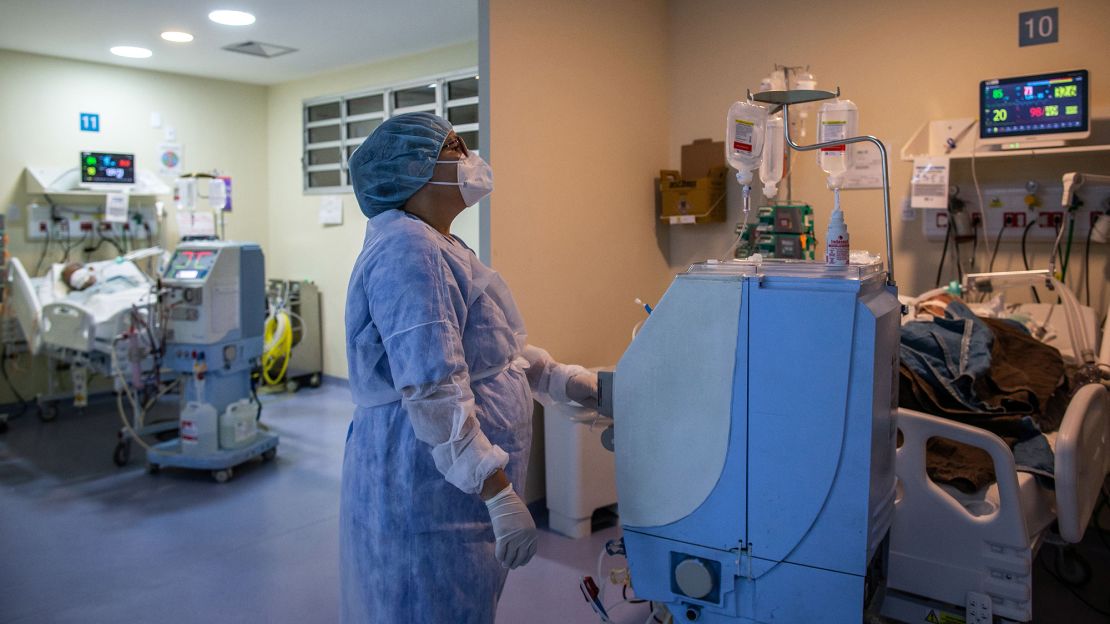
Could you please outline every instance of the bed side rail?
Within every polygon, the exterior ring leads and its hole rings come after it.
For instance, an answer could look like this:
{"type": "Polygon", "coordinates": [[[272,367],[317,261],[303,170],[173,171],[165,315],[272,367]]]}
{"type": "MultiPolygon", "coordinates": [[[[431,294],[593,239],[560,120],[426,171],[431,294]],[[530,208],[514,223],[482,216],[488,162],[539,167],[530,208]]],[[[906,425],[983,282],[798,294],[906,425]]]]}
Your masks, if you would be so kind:
{"type": "Polygon", "coordinates": [[[1055,451],[1056,494],[1059,531],[1064,540],[1075,544],[1081,540],[1098,499],[1103,482],[1110,469],[1110,401],[1106,387],[1098,384],[1089,384],[1079,388],[1070,401],[1058,434],[1055,451]]]}

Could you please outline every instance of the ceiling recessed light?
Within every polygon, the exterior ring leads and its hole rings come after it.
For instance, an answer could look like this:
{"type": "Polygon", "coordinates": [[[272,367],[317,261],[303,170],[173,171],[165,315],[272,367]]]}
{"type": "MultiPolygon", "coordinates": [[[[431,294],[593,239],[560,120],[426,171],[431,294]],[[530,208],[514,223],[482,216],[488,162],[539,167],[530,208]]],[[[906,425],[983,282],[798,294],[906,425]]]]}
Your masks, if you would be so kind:
{"type": "Polygon", "coordinates": [[[178,43],[187,43],[193,41],[194,37],[189,33],[178,31],[168,31],[161,33],[161,38],[167,41],[178,43]]]}
{"type": "Polygon", "coordinates": [[[152,52],[148,49],[140,47],[130,46],[117,46],[110,48],[110,52],[115,55],[128,58],[134,58],[139,59],[144,58],[148,58],[152,56],[152,52]]]}
{"type": "Polygon", "coordinates": [[[436,83],[432,83],[427,85],[427,88],[434,88],[438,85],[434,84],[436,83]]]}
{"type": "Polygon", "coordinates": [[[215,10],[208,14],[209,19],[214,22],[225,25],[234,26],[246,26],[254,23],[256,19],[254,15],[246,12],[234,10],[215,10]]]}

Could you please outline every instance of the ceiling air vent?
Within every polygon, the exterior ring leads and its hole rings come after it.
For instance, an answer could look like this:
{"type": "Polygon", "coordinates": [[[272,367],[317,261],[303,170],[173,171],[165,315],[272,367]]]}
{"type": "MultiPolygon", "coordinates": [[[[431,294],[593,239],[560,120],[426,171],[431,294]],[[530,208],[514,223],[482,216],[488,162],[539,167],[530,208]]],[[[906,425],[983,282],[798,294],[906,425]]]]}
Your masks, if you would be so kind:
{"type": "Polygon", "coordinates": [[[253,41],[248,41],[240,43],[228,45],[223,48],[225,50],[266,58],[271,58],[297,51],[296,49],[289,47],[266,43],[253,41]]]}

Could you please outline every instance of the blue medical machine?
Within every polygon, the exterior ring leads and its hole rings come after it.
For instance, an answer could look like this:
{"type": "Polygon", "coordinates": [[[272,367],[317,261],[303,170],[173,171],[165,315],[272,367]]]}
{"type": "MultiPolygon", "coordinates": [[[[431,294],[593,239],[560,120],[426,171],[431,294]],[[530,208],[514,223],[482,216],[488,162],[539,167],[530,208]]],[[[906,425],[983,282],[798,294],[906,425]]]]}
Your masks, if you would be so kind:
{"type": "MultiPolygon", "coordinates": [[[[895,424],[900,310],[890,264],[885,271],[877,256],[857,257],[846,267],[811,261],[755,258],[695,264],[675,279],[619,362],[611,386],[619,513],[635,597],[666,604],[677,622],[736,623],[861,622],[883,586],[887,539],[895,503],[895,424]]],[[[754,97],[784,109],[786,139],[791,148],[804,150],[861,141],[879,143],[874,137],[851,137],[803,148],[789,140],[789,105],[834,96],[830,92],[794,91],[760,93],[754,97]]],[[[886,214],[889,264],[889,207],[886,214]]]]}

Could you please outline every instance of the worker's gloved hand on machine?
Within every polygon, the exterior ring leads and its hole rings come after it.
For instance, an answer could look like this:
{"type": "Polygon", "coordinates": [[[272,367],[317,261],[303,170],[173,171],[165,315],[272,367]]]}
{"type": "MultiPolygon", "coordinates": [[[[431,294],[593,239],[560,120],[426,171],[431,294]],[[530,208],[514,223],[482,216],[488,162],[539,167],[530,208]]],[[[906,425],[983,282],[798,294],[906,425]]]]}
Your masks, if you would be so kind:
{"type": "Polygon", "coordinates": [[[531,387],[541,403],[576,403],[586,408],[597,409],[598,385],[597,374],[589,371],[582,366],[562,364],[555,361],[546,350],[528,344],[523,351],[522,355],[528,362],[526,373],[531,387]]]}

